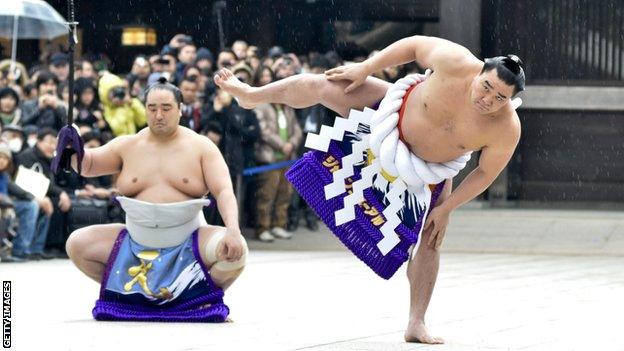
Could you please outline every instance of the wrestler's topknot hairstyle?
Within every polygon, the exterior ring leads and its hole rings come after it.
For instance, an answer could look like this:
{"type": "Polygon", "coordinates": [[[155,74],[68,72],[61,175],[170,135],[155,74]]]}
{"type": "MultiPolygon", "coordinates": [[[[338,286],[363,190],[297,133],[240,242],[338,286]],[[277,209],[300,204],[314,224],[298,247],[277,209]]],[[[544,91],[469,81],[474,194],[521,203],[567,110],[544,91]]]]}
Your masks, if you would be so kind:
{"type": "Polygon", "coordinates": [[[482,73],[496,68],[498,77],[506,83],[506,84],[514,86],[514,90],[513,94],[514,96],[518,93],[525,90],[525,75],[523,67],[523,63],[518,56],[512,54],[505,56],[501,56],[484,59],[485,63],[481,72],[482,73]]]}
{"type": "Polygon", "coordinates": [[[175,99],[178,104],[182,104],[183,100],[182,94],[179,88],[172,84],[168,82],[167,78],[163,77],[159,77],[157,81],[152,84],[146,89],[145,94],[145,99],[147,102],[147,98],[150,92],[154,90],[164,90],[169,91],[173,94],[175,99]]]}

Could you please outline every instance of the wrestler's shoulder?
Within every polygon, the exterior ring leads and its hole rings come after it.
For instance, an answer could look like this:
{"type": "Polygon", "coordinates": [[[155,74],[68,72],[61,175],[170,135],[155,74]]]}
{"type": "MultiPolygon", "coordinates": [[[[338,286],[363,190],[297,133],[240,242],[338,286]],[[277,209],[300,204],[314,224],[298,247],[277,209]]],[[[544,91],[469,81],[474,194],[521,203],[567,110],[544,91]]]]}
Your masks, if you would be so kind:
{"type": "Polygon", "coordinates": [[[479,74],[483,66],[483,62],[469,52],[463,55],[459,54],[455,57],[449,60],[444,66],[443,72],[455,77],[463,79],[468,78],[472,79],[474,76],[479,74]]]}
{"type": "Polygon", "coordinates": [[[121,135],[116,137],[109,142],[108,145],[112,147],[117,147],[124,148],[129,146],[138,140],[139,136],[138,136],[140,132],[139,133],[130,135],[121,135]]]}
{"type": "Polygon", "coordinates": [[[474,71],[480,71],[484,62],[477,58],[471,51],[464,47],[455,43],[449,42],[449,44],[441,47],[441,53],[437,55],[436,70],[439,72],[457,76],[472,75],[474,71]]]}
{"type": "Polygon", "coordinates": [[[199,146],[210,147],[215,146],[213,142],[207,137],[194,131],[187,127],[179,126],[179,131],[181,136],[185,141],[189,142],[189,141],[195,145],[199,146]]]}
{"type": "Polygon", "coordinates": [[[517,113],[515,109],[510,106],[503,111],[501,111],[501,115],[497,118],[491,119],[494,123],[495,128],[494,129],[496,134],[507,137],[517,135],[519,135],[521,131],[521,123],[517,113]]]}

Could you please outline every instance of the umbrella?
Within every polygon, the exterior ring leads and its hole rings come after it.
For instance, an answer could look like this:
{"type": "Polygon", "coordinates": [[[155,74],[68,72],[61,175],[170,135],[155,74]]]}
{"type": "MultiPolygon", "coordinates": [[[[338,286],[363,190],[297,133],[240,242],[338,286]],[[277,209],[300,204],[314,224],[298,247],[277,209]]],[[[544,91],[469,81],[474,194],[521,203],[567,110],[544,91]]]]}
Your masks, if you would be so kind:
{"type": "Polygon", "coordinates": [[[83,142],[78,133],[72,126],[73,118],[73,93],[74,67],[73,55],[74,47],[77,42],[76,33],[77,22],[74,22],[74,0],[67,0],[69,23],[47,3],[41,0],[0,0],[0,37],[12,38],[12,70],[14,69],[17,39],[35,39],[40,38],[51,39],[62,35],[69,34],[70,73],[68,82],[70,94],[68,108],[67,125],[59,131],[57,150],[56,156],[53,158],[51,168],[56,173],[60,168],[67,171],[71,170],[71,159],[73,154],[77,154],[78,164],[78,173],[81,173],[81,165],[84,154],[84,147],[83,142]]]}
{"type": "Polygon", "coordinates": [[[12,39],[12,53],[11,57],[12,63],[11,70],[13,70],[16,58],[17,39],[51,39],[68,34],[69,28],[67,23],[64,18],[47,3],[41,0],[0,0],[0,37],[8,39],[12,39]]]}

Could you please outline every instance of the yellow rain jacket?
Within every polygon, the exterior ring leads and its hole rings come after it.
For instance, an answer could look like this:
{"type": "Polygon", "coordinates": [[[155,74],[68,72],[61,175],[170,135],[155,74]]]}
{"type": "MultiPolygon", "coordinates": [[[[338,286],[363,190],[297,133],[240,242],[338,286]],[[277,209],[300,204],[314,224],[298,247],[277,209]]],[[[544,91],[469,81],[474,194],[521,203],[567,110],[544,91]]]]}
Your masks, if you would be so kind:
{"type": "Polygon", "coordinates": [[[142,127],[146,124],[146,115],[145,108],[138,98],[131,98],[130,103],[122,106],[116,106],[112,104],[109,98],[109,92],[115,87],[124,85],[122,79],[115,75],[107,73],[99,79],[99,96],[104,108],[104,118],[109,125],[112,131],[115,136],[123,135],[134,134],[142,127]]]}

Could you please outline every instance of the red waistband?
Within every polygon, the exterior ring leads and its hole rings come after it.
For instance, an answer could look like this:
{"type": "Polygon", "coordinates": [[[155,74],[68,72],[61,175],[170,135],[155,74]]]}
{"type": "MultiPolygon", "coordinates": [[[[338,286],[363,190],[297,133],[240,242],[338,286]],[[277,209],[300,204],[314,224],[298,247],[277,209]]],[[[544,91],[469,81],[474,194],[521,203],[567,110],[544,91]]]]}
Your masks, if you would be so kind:
{"type": "Polygon", "coordinates": [[[399,139],[405,143],[406,145],[407,143],[404,138],[402,131],[402,122],[407,100],[410,94],[418,84],[418,83],[409,87],[404,95],[401,107],[399,111],[398,129],[399,133],[399,139]]]}

